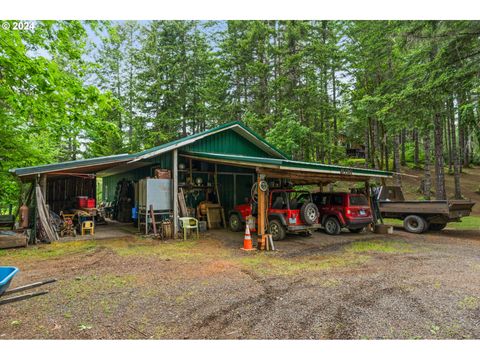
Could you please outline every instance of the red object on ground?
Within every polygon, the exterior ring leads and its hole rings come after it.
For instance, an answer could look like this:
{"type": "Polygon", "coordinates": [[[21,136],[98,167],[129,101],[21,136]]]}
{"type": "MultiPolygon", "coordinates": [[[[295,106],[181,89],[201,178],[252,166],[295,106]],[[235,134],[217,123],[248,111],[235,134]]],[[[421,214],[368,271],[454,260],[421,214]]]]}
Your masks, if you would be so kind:
{"type": "Polygon", "coordinates": [[[95,206],[95,199],[93,198],[88,198],[87,203],[87,208],[94,208],[95,206]]]}
{"type": "Polygon", "coordinates": [[[248,224],[246,224],[246,227],[244,239],[244,244],[242,250],[250,251],[251,250],[255,250],[252,245],[252,241],[250,232],[248,224]]]}
{"type": "Polygon", "coordinates": [[[88,207],[88,197],[86,196],[77,196],[77,207],[80,208],[84,208],[88,207]]]}

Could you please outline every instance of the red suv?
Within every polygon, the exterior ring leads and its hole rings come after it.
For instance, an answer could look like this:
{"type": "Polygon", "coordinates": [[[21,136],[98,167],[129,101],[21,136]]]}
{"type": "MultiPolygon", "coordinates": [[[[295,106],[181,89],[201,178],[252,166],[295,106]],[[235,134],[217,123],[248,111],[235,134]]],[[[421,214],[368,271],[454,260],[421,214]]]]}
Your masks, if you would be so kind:
{"type": "MultiPolygon", "coordinates": [[[[272,236],[274,241],[281,240],[285,238],[287,232],[302,233],[308,233],[312,230],[321,227],[318,223],[319,215],[319,210],[312,200],[311,194],[306,191],[298,191],[291,189],[275,189],[270,191],[270,195],[268,201],[268,231],[272,236]]],[[[232,231],[239,231],[243,229],[246,219],[249,215],[257,216],[257,204],[253,202],[248,204],[237,205],[229,214],[229,226],[232,231]]]]}
{"type": "Polygon", "coordinates": [[[361,232],[367,225],[373,222],[372,212],[368,200],[365,195],[360,194],[344,193],[339,192],[337,193],[318,193],[312,194],[313,201],[318,207],[320,214],[320,223],[324,228],[327,234],[336,235],[340,233],[342,228],[346,228],[355,233],[361,232]]]}

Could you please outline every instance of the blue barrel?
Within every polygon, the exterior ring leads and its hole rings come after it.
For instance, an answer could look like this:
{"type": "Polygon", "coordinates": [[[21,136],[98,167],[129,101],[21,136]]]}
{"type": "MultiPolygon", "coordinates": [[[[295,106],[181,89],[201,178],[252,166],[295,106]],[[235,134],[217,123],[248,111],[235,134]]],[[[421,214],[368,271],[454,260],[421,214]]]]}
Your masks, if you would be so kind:
{"type": "Polygon", "coordinates": [[[133,207],[132,210],[132,219],[136,220],[138,217],[138,209],[135,207],[133,207]]]}

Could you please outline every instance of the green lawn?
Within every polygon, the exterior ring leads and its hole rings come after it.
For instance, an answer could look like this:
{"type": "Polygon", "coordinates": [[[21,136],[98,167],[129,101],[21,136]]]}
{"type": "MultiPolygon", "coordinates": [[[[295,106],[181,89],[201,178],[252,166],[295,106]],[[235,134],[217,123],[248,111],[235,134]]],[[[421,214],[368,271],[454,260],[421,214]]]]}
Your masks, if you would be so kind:
{"type": "Polygon", "coordinates": [[[473,230],[480,230],[480,216],[469,216],[461,219],[461,222],[454,222],[448,223],[447,227],[450,228],[456,229],[473,230]]]}
{"type": "MultiPolygon", "coordinates": [[[[480,216],[469,216],[461,219],[461,222],[451,222],[447,224],[447,228],[463,230],[480,230],[480,216]]],[[[396,219],[386,219],[383,221],[387,224],[398,226],[403,226],[403,221],[396,219]]]]}

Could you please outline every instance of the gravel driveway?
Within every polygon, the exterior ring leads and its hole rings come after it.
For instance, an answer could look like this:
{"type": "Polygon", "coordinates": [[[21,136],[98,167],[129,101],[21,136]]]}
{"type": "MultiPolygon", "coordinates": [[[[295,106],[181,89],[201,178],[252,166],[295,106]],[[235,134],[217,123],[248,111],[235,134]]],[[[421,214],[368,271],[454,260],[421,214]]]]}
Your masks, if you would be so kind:
{"type": "Polygon", "coordinates": [[[440,233],[413,235],[397,229],[393,235],[359,234],[343,233],[335,238],[319,232],[310,237],[291,236],[277,244],[278,252],[241,252],[242,234],[221,231],[211,232],[199,240],[161,242],[133,237],[115,240],[80,241],[0,252],[0,265],[17,265],[21,270],[13,286],[55,276],[59,281],[49,286],[50,293],[42,297],[2,306],[0,313],[0,339],[23,338],[73,338],[120,339],[130,338],[253,339],[408,339],[426,338],[441,339],[480,338],[480,231],[445,230],[440,233]]]}

